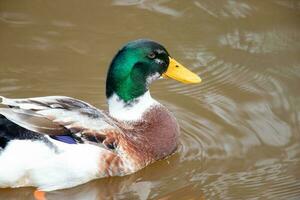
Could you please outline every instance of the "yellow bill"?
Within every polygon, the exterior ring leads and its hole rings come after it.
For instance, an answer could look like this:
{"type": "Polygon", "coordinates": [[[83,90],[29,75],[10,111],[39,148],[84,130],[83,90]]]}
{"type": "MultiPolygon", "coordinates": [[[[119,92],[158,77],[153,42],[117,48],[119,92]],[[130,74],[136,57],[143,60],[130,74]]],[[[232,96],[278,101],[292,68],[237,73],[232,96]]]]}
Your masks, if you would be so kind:
{"type": "Polygon", "coordinates": [[[174,59],[170,57],[169,58],[169,65],[166,72],[164,74],[163,72],[163,77],[166,78],[170,78],[174,79],[183,83],[199,83],[201,82],[201,78],[196,74],[192,72],[179,63],[174,59]]]}

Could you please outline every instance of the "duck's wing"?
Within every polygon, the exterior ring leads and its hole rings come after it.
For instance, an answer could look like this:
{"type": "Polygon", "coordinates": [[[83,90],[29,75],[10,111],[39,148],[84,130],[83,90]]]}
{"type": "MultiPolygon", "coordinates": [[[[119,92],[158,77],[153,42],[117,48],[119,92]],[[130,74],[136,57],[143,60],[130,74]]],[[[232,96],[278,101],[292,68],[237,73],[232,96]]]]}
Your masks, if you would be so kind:
{"type": "MultiPolygon", "coordinates": [[[[24,128],[38,133],[50,135],[62,135],[72,133],[72,134],[81,135],[88,137],[92,136],[98,138],[105,137],[106,133],[119,131],[118,130],[117,126],[115,126],[113,121],[107,114],[102,111],[83,101],[69,97],[61,96],[55,96],[39,97],[23,99],[11,99],[0,96],[0,105],[5,105],[9,108],[0,108],[0,115],[4,116],[9,120],[24,128]]],[[[99,140],[105,139],[103,138],[99,140]]]]}

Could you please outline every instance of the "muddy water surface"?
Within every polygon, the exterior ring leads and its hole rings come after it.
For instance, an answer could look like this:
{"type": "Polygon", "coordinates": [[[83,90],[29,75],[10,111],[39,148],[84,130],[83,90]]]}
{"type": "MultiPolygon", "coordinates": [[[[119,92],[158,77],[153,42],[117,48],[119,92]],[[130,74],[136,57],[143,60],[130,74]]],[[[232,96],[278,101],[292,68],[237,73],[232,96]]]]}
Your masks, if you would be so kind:
{"type": "MultiPolygon", "coordinates": [[[[115,52],[127,41],[139,38],[150,38],[158,41],[165,45],[172,56],[201,75],[203,83],[199,85],[183,85],[171,80],[162,80],[155,83],[151,89],[152,95],[174,112],[181,126],[181,146],[178,153],[165,160],[156,163],[135,174],[126,177],[97,180],[75,188],[47,193],[47,199],[213,199],[300,199],[300,0],[238,0],[196,0],[192,1],[170,0],[153,1],[149,0],[79,1],[0,0],[0,95],[11,97],[22,97],[56,95],[64,95],[80,98],[106,110],[106,105],[104,92],[106,70],[115,52]]],[[[32,199],[32,188],[0,189],[0,199],[32,199]]]]}

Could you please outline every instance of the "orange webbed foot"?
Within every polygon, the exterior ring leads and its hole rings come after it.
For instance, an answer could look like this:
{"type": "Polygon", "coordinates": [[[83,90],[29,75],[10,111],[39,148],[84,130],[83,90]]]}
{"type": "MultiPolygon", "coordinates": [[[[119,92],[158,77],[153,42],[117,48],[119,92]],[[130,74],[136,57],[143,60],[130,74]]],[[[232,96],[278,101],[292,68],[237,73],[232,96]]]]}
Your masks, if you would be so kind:
{"type": "Polygon", "coordinates": [[[45,196],[45,192],[44,191],[36,190],[34,192],[34,196],[35,200],[47,200],[45,196]]]}

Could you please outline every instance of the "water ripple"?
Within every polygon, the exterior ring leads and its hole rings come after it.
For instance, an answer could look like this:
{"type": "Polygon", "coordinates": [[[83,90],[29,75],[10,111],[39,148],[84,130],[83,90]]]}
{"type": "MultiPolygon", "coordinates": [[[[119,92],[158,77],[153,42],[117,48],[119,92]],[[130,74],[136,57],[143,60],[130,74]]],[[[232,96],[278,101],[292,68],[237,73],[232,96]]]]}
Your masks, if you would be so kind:
{"type": "Polygon", "coordinates": [[[255,8],[252,7],[248,4],[244,2],[239,2],[231,0],[223,0],[218,2],[210,1],[206,1],[208,0],[204,1],[194,1],[195,6],[196,6],[211,16],[219,19],[226,18],[232,18],[230,17],[239,18],[245,18],[248,16],[250,16],[255,8]],[[221,6],[217,6],[214,4],[217,4],[221,6]]]}
{"type": "Polygon", "coordinates": [[[162,0],[158,1],[146,0],[114,0],[113,3],[113,5],[122,6],[136,6],[139,8],[151,11],[168,15],[176,17],[178,17],[182,15],[182,13],[176,10],[165,5],[162,5],[165,3],[170,1],[172,0],[162,0]]]}

